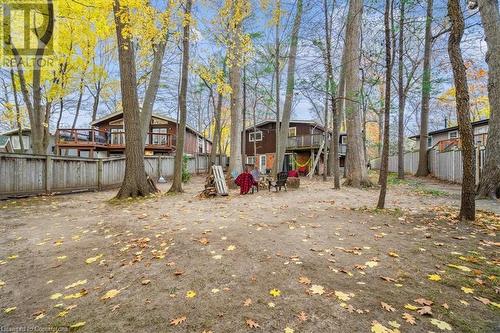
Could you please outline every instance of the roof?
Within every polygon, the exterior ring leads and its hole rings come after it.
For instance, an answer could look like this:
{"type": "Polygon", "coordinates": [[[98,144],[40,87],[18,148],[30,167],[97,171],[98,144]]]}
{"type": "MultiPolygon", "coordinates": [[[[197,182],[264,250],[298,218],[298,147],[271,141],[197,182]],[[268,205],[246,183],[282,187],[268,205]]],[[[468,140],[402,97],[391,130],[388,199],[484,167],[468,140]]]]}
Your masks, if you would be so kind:
{"type": "MultiPolygon", "coordinates": [[[[454,127],[450,127],[429,132],[428,135],[434,135],[442,133],[446,133],[452,131],[458,130],[458,126],[452,126],[454,127]]],[[[482,120],[471,122],[472,127],[476,127],[486,125],[489,123],[489,119],[484,119],[482,120]]],[[[409,136],[410,139],[416,139],[420,138],[420,135],[409,136]]]]}
{"type": "MultiPolygon", "coordinates": [[[[17,135],[19,130],[17,128],[1,133],[0,134],[1,135],[6,136],[17,135]]],[[[22,131],[23,134],[27,133],[31,133],[31,129],[29,128],[23,128],[22,131]]]]}
{"type": "MultiPolygon", "coordinates": [[[[117,111],[91,122],[91,126],[96,126],[101,123],[105,121],[121,115],[123,114],[123,111],[117,111]]],[[[158,118],[163,120],[175,123],[177,123],[177,120],[173,118],[166,116],[160,115],[156,113],[152,113],[152,117],[158,118]]],[[[206,137],[201,133],[199,132],[189,125],[186,124],[186,128],[198,135],[202,137],[206,137]]],[[[209,138],[205,138],[207,141],[212,142],[209,138]]]]}
{"type": "MultiPolygon", "coordinates": [[[[324,130],[324,126],[316,121],[312,120],[290,120],[289,123],[294,123],[307,124],[314,125],[314,127],[318,127],[319,129],[324,130]]],[[[276,123],[276,120],[265,120],[258,123],[255,126],[256,127],[260,127],[266,125],[270,123],[276,123]]],[[[251,127],[246,128],[246,131],[251,130],[254,126],[249,126],[251,127]]],[[[339,135],[344,135],[347,133],[339,133],[339,135]]]]}

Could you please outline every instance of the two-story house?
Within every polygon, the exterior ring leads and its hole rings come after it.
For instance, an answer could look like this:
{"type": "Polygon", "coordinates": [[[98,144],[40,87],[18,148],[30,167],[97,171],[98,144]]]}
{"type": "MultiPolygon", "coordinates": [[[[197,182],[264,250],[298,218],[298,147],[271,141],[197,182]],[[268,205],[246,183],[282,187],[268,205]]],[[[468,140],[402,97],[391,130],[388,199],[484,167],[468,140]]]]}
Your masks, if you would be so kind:
{"type": "MultiPolygon", "coordinates": [[[[442,152],[456,147],[460,147],[460,137],[457,125],[452,127],[448,127],[434,131],[428,132],[427,147],[430,148],[434,147],[442,152]]],[[[477,145],[486,145],[488,134],[488,128],[489,118],[477,121],[471,122],[474,136],[474,143],[477,145]]],[[[416,147],[419,147],[420,141],[420,135],[416,135],[408,138],[415,140],[416,144],[416,147]]]]}
{"type": "MultiPolygon", "coordinates": [[[[302,173],[308,173],[313,164],[313,162],[325,140],[325,130],[323,126],[314,121],[308,120],[291,120],[289,126],[289,130],[284,163],[284,170],[298,169],[302,173]]],[[[272,168],[276,153],[276,121],[268,120],[246,129],[245,134],[245,144],[244,149],[246,157],[246,163],[256,165],[263,174],[272,168]]],[[[340,167],[344,166],[346,150],[346,134],[342,133],[339,139],[340,167]]],[[[323,170],[324,164],[324,150],[322,150],[319,163],[318,170],[323,170]]],[[[331,139],[331,134],[329,131],[327,146],[331,139]]]]}
{"type": "MultiPolygon", "coordinates": [[[[125,150],[125,141],[126,129],[124,125],[123,112],[115,112],[95,121],[91,123],[92,128],[86,129],[67,129],[61,128],[56,131],[56,155],[67,155],[85,157],[100,157],[119,156],[124,154],[125,150]]],[[[153,113],[148,132],[146,136],[145,155],[170,155],[175,154],[176,149],[177,123],[175,119],[153,113]]],[[[191,127],[187,125],[185,135],[184,154],[210,153],[212,148],[212,141],[208,139],[191,127]]]]}

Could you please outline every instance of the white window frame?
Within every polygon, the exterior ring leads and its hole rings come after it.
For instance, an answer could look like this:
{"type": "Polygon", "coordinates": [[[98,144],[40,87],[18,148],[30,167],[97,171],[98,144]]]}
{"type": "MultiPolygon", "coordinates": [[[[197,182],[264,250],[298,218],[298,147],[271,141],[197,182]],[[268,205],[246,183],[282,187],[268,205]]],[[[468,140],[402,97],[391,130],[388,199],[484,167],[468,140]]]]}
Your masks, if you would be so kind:
{"type": "Polygon", "coordinates": [[[156,128],[152,128],[152,144],[159,145],[165,145],[167,140],[166,137],[167,132],[168,134],[168,129],[163,127],[154,127],[156,128]],[[163,135],[157,135],[159,134],[165,134],[163,135]]]}
{"type": "Polygon", "coordinates": [[[347,145],[347,136],[343,135],[342,137],[341,135],[341,144],[345,145],[346,143],[347,145]]]}
{"type": "Polygon", "coordinates": [[[256,131],[254,132],[250,132],[249,135],[249,142],[255,142],[262,141],[263,139],[263,135],[262,131],[256,131]],[[260,139],[257,139],[256,136],[258,134],[260,134],[260,139]]]}
{"type": "Polygon", "coordinates": [[[247,156],[246,159],[246,164],[251,165],[255,165],[256,161],[256,157],[254,156],[247,156]]]}
{"type": "Polygon", "coordinates": [[[289,127],[288,132],[288,137],[296,137],[297,135],[297,128],[295,127],[289,127]],[[293,131],[293,135],[291,135],[291,131],[293,131]]]}
{"type": "Polygon", "coordinates": [[[458,131],[456,130],[452,131],[451,130],[448,134],[448,139],[454,139],[458,138],[458,131]],[[452,133],[455,133],[455,136],[453,137],[452,138],[452,133]]]}

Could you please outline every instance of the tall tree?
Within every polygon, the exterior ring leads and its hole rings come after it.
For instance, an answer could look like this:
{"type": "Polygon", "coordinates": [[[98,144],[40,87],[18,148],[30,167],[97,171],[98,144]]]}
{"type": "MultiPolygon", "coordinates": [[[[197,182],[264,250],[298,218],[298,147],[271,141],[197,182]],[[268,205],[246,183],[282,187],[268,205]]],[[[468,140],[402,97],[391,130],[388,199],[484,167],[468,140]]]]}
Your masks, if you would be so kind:
{"type": "Polygon", "coordinates": [[[182,62],[181,77],[180,90],[178,99],[179,103],[179,123],[177,131],[176,150],[174,165],[174,172],[173,183],[169,191],[171,193],[179,193],[183,191],[182,186],[182,174],[184,151],[187,115],[187,94],[190,58],[190,38],[191,20],[192,0],[186,0],[184,8],[184,18],[182,22],[183,27],[182,52],[182,62]]]}
{"type": "Polygon", "coordinates": [[[385,35],[385,65],[386,69],[385,82],[384,119],[384,129],[381,167],[380,174],[380,183],[381,187],[377,207],[379,209],[383,209],[385,206],[385,202],[387,187],[388,166],[389,154],[389,140],[391,97],[391,82],[393,65],[391,47],[391,21],[392,15],[391,0],[386,0],[384,17],[385,35]]]}
{"type": "Polygon", "coordinates": [[[418,168],[415,176],[426,176],[429,174],[428,165],[428,156],[427,152],[428,148],[428,134],[429,112],[429,107],[431,88],[431,65],[432,43],[432,31],[433,9],[433,0],[427,0],[427,12],[425,32],[424,51],[423,77],[422,80],[422,91],[420,125],[419,159],[418,168]]]}
{"type": "Polygon", "coordinates": [[[407,0],[400,0],[400,15],[399,19],[398,52],[398,178],[403,180],[405,176],[404,165],[404,123],[405,107],[406,97],[404,83],[404,40],[405,18],[405,5],[407,0]]]}
{"type": "Polygon", "coordinates": [[[230,103],[231,124],[230,133],[230,159],[228,171],[229,175],[234,177],[242,172],[242,139],[242,129],[241,86],[242,82],[241,77],[241,69],[245,61],[244,56],[251,44],[250,37],[243,33],[243,20],[250,15],[250,3],[244,0],[226,0],[225,4],[221,11],[224,15],[229,15],[227,24],[228,28],[227,55],[227,64],[229,68],[229,78],[231,90],[230,103]]]}
{"type": "MultiPolygon", "coordinates": [[[[28,85],[25,73],[24,62],[21,55],[18,50],[16,45],[13,44],[11,35],[8,39],[7,44],[10,48],[16,64],[23,101],[27,109],[31,128],[31,139],[32,149],[34,154],[46,154],[50,135],[48,126],[50,118],[52,103],[48,101],[42,106],[42,69],[43,59],[47,48],[53,36],[55,18],[53,0],[47,0],[47,5],[42,14],[47,17],[42,27],[36,28],[35,33],[39,38],[31,75],[32,79],[31,85],[28,85]],[[31,95],[29,90],[31,86],[31,95]]],[[[9,11],[9,6],[5,6],[5,10],[9,11]]]]}
{"type": "Polygon", "coordinates": [[[349,8],[346,27],[346,34],[344,50],[345,56],[345,108],[347,127],[347,138],[346,185],[355,187],[370,186],[372,182],[369,180],[364,155],[362,128],[362,122],[360,108],[360,94],[359,65],[361,22],[363,10],[363,0],[351,0],[349,3],[349,8]]]}
{"type": "Polygon", "coordinates": [[[122,7],[119,0],[114,0],[113,7],[118,46],[119,65],[123,110],[124,125],[127,130],[125,138],[125,147],[126,163],[124,179],[116,198],[122,198],[142,196],[148,195],[156,190],[148,181],[144,166],[144,154],[143,143],[144,139],[141,134],[140,114],[137,90],[137,83],[134,46],[129,32],[124,32],[130,29],[126,19],[130,15],[128,7],[122,7]]]}
{"type": "MultiPolygon", "coordinates": [[[[274,64],[275,70],[275,97],[276,101],[275,110],[276,114],[275,135],[275,139],[276,143],[275,146],[275,150],[278,155],[280,150],[280,130],[281,126],[280,107],[281,81],[281,75],[280,62],[281,58],[280,43],[280,35],[281,13],[281,0],[276,0],[276,2],[273,14],[273,20],[275,24],[275,60],[274,64]]],[[[276,176],[276,174],[281,168],[277,162],[279,157],[275,156],[274,164],[272,170],[274,175],[276,176]]]]}
{"type": "Polygon", "coordinates": [[[333,74],[331,36],[333,20],[332,19],[332,15],[329,13],[327,0],[323,0],[325,38],[325,54],[326,62],[325,62],[327,78],[327,98],[329,98],[329,105],[331,109],[332,125],[332,136],[329,149],[330,153],[328,159],[328,169],[333,170],[334,184],[335,189],[340,189],[340,176],[339,153],[339,116],[337,108],[336,93],[336,87],[335,87],[333,74]]]}
{"type": "Polygon", "coordinates": [[[486,146],[486,157],[484,166],[481,177],[478,193],[479,197],[500,198],[500,23],[499,4],[498,0],[478,0],[482,24],[485,32],[487,47],[486,61],[489,67],[488,80],[488,96],[490,107],[490,115],[488,135],[488,140],[486,146]]]}
{"type": "Polygon", "coordinates": [[[451,29],[448,44],[448,52],[452,66],[456,93],[455,97],[456,101],[456,109],[458,121],[458,127],[461,141],[463,170],[461,197],[461,204],[459,218],[471,221],[475,221],[475,158],[472,126],[470,120],[470,110],[468,86],[466,68],[463,59],[460,45],[464,30],[464,20],[461,9],[460,0],[448,0],[448,14],[451,24],[451,29]]]}
{"type": "Polygon", "coordinates": [[[287,77],[286,93],[281,124],[279,131],[279,151],[277,151],[277,157],[275,161],[277,164],[277,170],[281,171],[283,167],[284,158],[287,146],[289,128],[289,124],[291,116],[295,83],[295,74],[299,32],[302,18],[303,6],[303,0],[297,0],[297,5],[296,12],[292,29],[290,46],[288,58],[287,77]]]}

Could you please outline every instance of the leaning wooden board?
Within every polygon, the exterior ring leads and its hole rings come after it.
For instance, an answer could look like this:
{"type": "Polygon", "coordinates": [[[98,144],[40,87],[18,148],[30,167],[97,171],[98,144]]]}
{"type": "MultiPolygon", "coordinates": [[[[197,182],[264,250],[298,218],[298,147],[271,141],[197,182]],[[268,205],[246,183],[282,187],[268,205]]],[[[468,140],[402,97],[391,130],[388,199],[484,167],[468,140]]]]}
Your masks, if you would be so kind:
{"type": "Polygon", "coordinates": [[[214,165],[216,166],[212,166],[217,192],[219,195],[226,196],[228,195],[228,188],[226,183],[222,166],[220,166],[214,165]]]}

